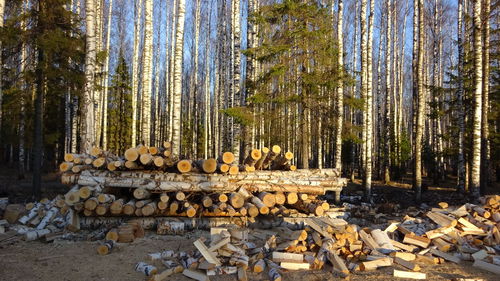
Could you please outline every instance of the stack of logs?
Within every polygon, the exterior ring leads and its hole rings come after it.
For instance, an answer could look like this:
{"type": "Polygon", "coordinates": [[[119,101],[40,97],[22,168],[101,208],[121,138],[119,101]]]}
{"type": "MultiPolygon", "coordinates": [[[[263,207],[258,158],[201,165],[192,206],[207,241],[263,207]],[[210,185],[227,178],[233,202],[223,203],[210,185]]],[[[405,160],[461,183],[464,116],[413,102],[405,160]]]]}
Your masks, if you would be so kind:
{"type": "Polygon", "coordinates": [[[200,238],[193,243],[198,251],[193,253],[168,251],[161,253],[150,254],[148,264],[141,261],[140,265],[146,266],[152,270],[147,271],[136,269],[150,276],[150,280],[166,280],[167,276],[177,273],[181,273],[195,280],[209,280],[210,276],[224,274],[236,274],[239,280],[247,280],[247,271],[266,274],[270,280],[282,280],[282,273],[286,271],[303,270],[332,269],[335,274],[343,276],[360,271],[368,271],[391,266],[393,277],[412,279],[427,279],[427,273],[420,272],[428,266],[450,262],[459,264],[463,261],[474,261],[473,266],[500,275],[500,260],[497,254],[500,237],[498,230],[500,222],[500,195],[481,198],[482,206],[468,204],[455,208],[449,208],[445,202],[440,204],[441,208],[433,208],[420,218],[407,217],[401,222],[389,223],[385,230],[348,224],[345,220],[322,217],[305,218],[303,225],[298,227],[290,226],[275,227],[268,230],[212,227],[210,242],[200,238]],[[167,269],[158,274],[161,262],[167,269]]]}
{"type": "Polygon", "coordinates": [[[91,148],[90,154],[73,154],[69,153],[64,156],[64,162],[59,167],[61,172],[68,172],[79,173],[85,170],[93,169],[114,171],[127,170],[155,170],[180,173],[196,172],[209,174],[216,173],[235,175],[241,172],[252,172],[260,170],[279,170],[296,171],[296,166],[291,164],[294,154],[290,152],[281,153],[281,147],[277,145],[273,145],[271,149],[264,147],[261,149],[252,149],[244,160],[242,164],[235,163],[235,155],[231,152],[225,152],[217,158],[199,159],[201,160],[179,159],[178,155],[171,154],[171,142],[164,142],[163,148],[153,147],[149,147],[142,145],[132,148],[127,149],[122,158],[96,147],[91,148]]]}
{"type": "Polygon", "coordinates": [[[222,217],[255,217],[259,215],[270,215],[293,216],[299,212],[320,216],[330,209],[330,205],[317,197],[329,191],[335,191],[338,199],[342,188],[346,183],[335,169],[299,170],[290,163],[294,156],[292,152],[281,153],[281,147],[273,144],[272,148],[252,149],[241,165],[235,163],[235,156],[230,152],[223,153],[218,159],[212,158],[193,161],[187,159],[179,160],[177,156],[172,155],[170,142],[165,142],[163,148],[140,146],[126,150],[123,159],[94,147],[88,155],[65,154],[65,161],[60,166],[62,183],[74,186],[58,204],[70,206],[78,213],[88,216],[124,216],[147,217],[151,216],[222,217]]]}

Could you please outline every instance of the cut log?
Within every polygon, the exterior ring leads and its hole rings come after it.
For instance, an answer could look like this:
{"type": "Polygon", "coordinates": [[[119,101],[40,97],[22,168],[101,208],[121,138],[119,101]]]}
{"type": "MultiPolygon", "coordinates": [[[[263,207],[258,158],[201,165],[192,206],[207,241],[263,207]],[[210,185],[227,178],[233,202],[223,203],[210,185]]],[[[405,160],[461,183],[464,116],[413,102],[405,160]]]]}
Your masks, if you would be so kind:
{"type": "Polygon", "coordinates": [[[221,264],[221,262],[216,258],[218,257],[214,256],[212,252],[210,252],[203,242],[202,240],[198,239],[193,243],[194,245],[206,260],[211,263],[217,265],[215,266],[220,266],[221,264]]]}
{"type": "Polygon", "coordinates": [[[157,206],[155,202],[150,202],[152,203],[149,203],[143,207],[142,208],[142,215],[145,216],[149,216],[153,215],[156,211],[157,210],[157,206]]]}
{"type": "Polygon", "coordinates": [[[329,260],[332,264],[334,269],[335,270],[344,274],[349,274],[349,271],[345,263],[335,252],[331,251],[329,251],[327,256],[329,260]]]}
{"type": "Polygon", "coordinates": [[[136,162],[132,161],[126,161],[125,163],[125,167],[130,170],[136,170],[141,168],[136,162]]]}
{"type": "Polygon", "coordinates": [[[177,267],[167,269],[164,271],[158,274],[153,275],[150,280],[151,281],[164,281],[168,280],[168,277],[174,274],[183,272],[184,268],[181,266],[175,266],[177,267]]]}
{"type": "Polygon", "coordinates": [[[394,263],[398,264],[406,268],[407,269],[414,271],[419,271],[421,270],[420,266],[416,264],[398,257],[395,257],[394,259],[394,263]]]}
{"type": "Polygon", "coordinates": [[[286,197],[284,193],[282,192],[276,192],[275,194],[275,198],[276,204],[281,205],[285,204],[286,202],[286,197]]]}
{"type": "Polygon", "coordinates": [[[265,215],[269,213],[269,207],[268,207],[257,197],[253,197],[252,196],[251,201],[259,210],[260,214],[261,214],[265,215]]]}
{"type": "Polygon", "coordinates": [[[79,189],[79,195],[81,199],[86,199],[90,197],[93,193],[98,193],[102,191],[102,188],[99,186],[84,186],[79,189]]]}
{"type": "Polygon", "coordinates": [[[37,240],[43,237],[51,232],[49,229],[43,229],[39,230],[27,231],[24,235],[24,240],[27,241],[32,241],[37,240]]]}
{"type": "Polygon", "coordinates": [[[258,159],[254,166],[256,170],[261,170],[263,165],[263,163],[267,156],[270,150],[266,147],[263,147],[261,150],[261,155],[260,159],[258,159]]]}
{"type": "Polygon", "coordinates": [[[63,162],[59,165],[59,169],[61,172],[65,172],[71,170],[71,168],[72,168],[74,164],[71,162],[63,162]]]}
{"type": "Polygon", "coordinates": [[[114,241],[112,240],[107,240],[102,243],[102,244],[97,247],[97,251],[99,255],[106,255],[110,253],[114,246],[114,241]]]}
{"type": "Polygon", "coordinates": [[[97,206],[99,203],[97,199],[98,198],[92,197],[88,199],[87,199],[84,204],[84,208],[87,210],[91,211],[95,210],[97,206]]]}
{"type": "Polygon", "coordinates": [[[391,266],[392,264],[392,259],[388,257],[384,257],[386,258],[382,258],[370,261],[360,263],[360,269],[363,271],[374,270],[380,267],[391,266]]]}
{"type": "Polygon", "coordinates": [[[159,156],[155,156],[153,159],[153,163],[156,167],[160,168],[164,166],[165,165],[165,161],[164,161],[163,157],[159,156]]]}
{"type": "Polygon", "coordinates": [[[233,153],[231,152],[224,152],[219,159],[220,159],[219,162],[222,162],[226,164],[231,164],[235,161],[235,157],[233,153]]]}
{"type": "Polygon", "coordinates": [[[272,260],[275,262],[291,262],[302,263],[304,260],[304,256],[301,254],[288,253],[278,252],[274,251],[273,253],[272,251],[272,260]]]}
{"type": "Polygon", "coordinates": [[[100,157],[93,160],[92,165],[93,166],[96,168],[100,168],[105,167],[106,163],[106,159],[104,157],[100,157]]]}
{"type": "Polygon", "coordinates": [[[103,216],[109,212],[109,210],[110,204],[106,203],[104,204],[100,204],[96,207],[95,212],[97,215],[102,216],[103,216]]]}
{"type": "Polygon", "coordinates": [[[203,207],[208,208],[212,206],[213,204],[213,200],[209,197],[211,196],[204,196],[202,200],[202,203],[203,207]]]}
{"type": "Polygon", "coordinates": [[[254,204],[250,203],[246,203],[245,206],[245,207],[247,211],[247,215],[253,218],[258,216],[260,212],[259,208],[257,208],[254,204]]]}
{"type": "Polygon", "coordinates": [[[75,173],[79,173],[85,170],[91,169],[92,167],[88,165],[73,165],[73,167],[71,169],[72,172],[75,173]]]}
{"type": "Polygon", "coordinates": [[[135,212],[136,207],[135,206],[136,201],[132,199],[124,205],[122,210],[124,214],[130,216],[134,214],[135,212]]]}
{"type": "Polygon", "coordinates": [[[94,146],[94,147],[91,148],[90,153],[91,156],[98,157],[103,154],[103,150],[99,148],[94,146]]]}
{"type": "Polygon", "coordinates": [[[395,277],[411,279],[423,280],[427,280],[426,275],[425,273],[415,272],[403,271],[394,269],[393,276],[395,277]]]}
{"type": "Polygon", "coordinates": [[[292,205],[296,203],[297,203],[298,199],[298,197],[297,193],[293,192],[288,192],[286,195],[286,203],[292,205]]]}
{"type": "Polygon", "coordinates": [[[157,204],[157,208],[162,211],[167,209],[168,207],[168,203],[162,201],[158,201],[157,204]]]}
{"type": "Polygon", "coordinates": [[[140,200],[150,198],[151,194],[148,190],[141,188],[136,188],[138,189],[134,189],[133,194],[134,198],[140,200]]]}
{"type": "Polygon", "coordinates": [[[176,166],[178,171],[181,173],[186,173],[191,171],[192,169],[192,165],[190,160],[182,160],[178,162],[176,166]]]}
{"type": "Polygon", "coordinates": [[[404,238],[403,243],[406,243],[418,246],[423,248],[427,248],[429,245],[431,241],[431,240],[425,237],[415,235],[411,234],[406,234],[404,238]]]}
{"type": "Polygon", "coordinates": [[[266,206],[269,208],[271,208],[275,206],[276,202],[275,195],[267,192],[261,192],[258,196],[259,198],[264,204],[266,206]]]}
{"type": "Polygon", "coordinates": [[[201,169],[204,172],[209,174],[214,173],[217,169],[217,163],[216,159],[212,158],[208,158],[210,159],[202,160],[198,161],[197,164],[201,169]]]}
{"type": "Polygon", "coordinates": [[[238,267],[238,274],[237,272],[238,281],[248,281],[247,272],[246,274],[246,269],[243,267],[238,267]]]}
{"type": "Polygon", "coordinates": [[[480,260],[476,260],[473,264],[473,266],[496,274],[498,275],[496,276],[500,275],[500,266],[498,265],[493,264],[480,260]]]}
{"type": "Polygon", "coordinates": [[[229,170],[228,174],[229,172],[229,175],[237,175],[239,173],[239,169],[240,170],[238,165],[233,164],[233,165],[230,166],[229,170]]]}
{"type": "Polygon", "coordinates": [[[217,166],[217,171],[221,172],[222,173],[228,173],[230,168],[230,166],[229,165],[224,163],[225,164],[218,163],[217,166]]]}
{"type": "Polygon", "coordinates": [[[392,252],[396,250],[391,243],[390,239],[386,232],[383,231],[379,229],[374,229],[370,234],[379,247],[376,249],[380,252],[386,254],[392,252]]]}
{"type": "Polygon", "coordinates": [[[273,145],[271,149],[267,155],[266,159],[264,160],[262,165],[262,169],[266,169],[270,167],[271,164],[281,152],[281,147],[277,145],[273,145]]]}
{"type": "Polygon", "coordinates": [[[249,154],[246,158],[243,163],[248,166],[254,167],[254,166],[259,159],[261,159],[262,155],[261,151],[258,149],[252,149],[249,154]]]}
{"type": "Polygon", "coordinates": [[[141,154],[139,158],[141,164],[145,166],[147,166],[153,164],[153,156],[151,154],[147,153],[143,154],[141,154]]]}
{"type": "Polygon", "coordinates": [[[176,200],[181,201],[185,201],[186,199],[186,194],[184,193],[185,192],[179,191],[175,193],[175,196],[176,200]]]}
{"type": "Polygon", "coordinates": [[[443,252],[436,249],[430,249],[430,251],[429,252],[434,255],[445,259],[445,260],[453,262],[459,264],[461,260],[457,257],[443,252]]]}
{"type": "Polygon", "coordinates": [[[231,205],[235,208],[239,208],[243,207],[245,202],[245,198],[238,193],[232,193],[229,197],[229,201],[231,205]]]}
{"type": "Polygon", "coordinates": [[[111,240],[117,242],[119,237],[118,230],[115,228],[112,229],[106,233],[105,239],[107,240],[111,240]]]}
{"type": "Polygon", "coordinates": [[[281,268],[289,270],[309,270],[310,268],[310,264],[307,262],[300,263],[292,262],[281,262],[280,264],[281,268]]]}
{"type": "Polygon", "coordinates": [[[110,203],[114,201],[116,199],[115,196],[111,194],[106,194],[103,193],[99,194],[97,198],[99,203],[110,203]]]}
{"type": "Polygon", "coordinates": [[[253,270],[255,273],[259,273],[264,271],[266,267],[266,263],[263,259],[259,259],[255,264],[253,268],[253,270]]]}
{"type": "Polygon", "coordinates": [[[183,275],[195,280],[200,281],[210,281],[210,280],[206,274],[200,271],[196,270],[188,269],[184,269],[182,273],[183,275]]]}
{"type": "Polygon", "coordinates": [[[125,203],[124,199],[117,199],[119,200],[115,200],[112,204],[111,202],[110,209],[110,213],[114,215],[118,215],[122,213],[123,207],[125,203]]]}
{"type": "Polygon", "coordinates": [[[143,273],[147,276],[151,276],[157,273],[157,268],[151,265],[147,264],[143,262],[140,262],[136,264],[135,269],[137,271],[143,273]]]}

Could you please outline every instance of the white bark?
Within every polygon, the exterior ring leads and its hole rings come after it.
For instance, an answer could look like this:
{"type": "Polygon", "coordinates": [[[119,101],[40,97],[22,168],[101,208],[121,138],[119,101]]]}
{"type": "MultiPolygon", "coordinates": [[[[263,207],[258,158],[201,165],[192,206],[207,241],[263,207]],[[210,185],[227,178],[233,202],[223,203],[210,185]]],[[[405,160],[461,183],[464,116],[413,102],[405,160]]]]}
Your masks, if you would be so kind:
{"type": "Polygon", "coordinates": [[[483,77],[482,66],[482,47],[481,24],[481,0],[473,0],[473,24],[474,38],[473,42],[474,58],[474,95],[473,99],[474,103],[474,111],[472,123],[473,124],[472,137],[472,151],[471,174],[471,191],[474,196],[479,196],[480,180],[481,156],[481,128],[482,106],[482,81],[483,77]]]}
{"type": "Polygon", "coordinates": [[[423,13],[424,9],[423,4],[423,0],[414,0],[418,2],[418,13],[418,30],[416,30],[417,24],[414,25],[414,32],[418,32],[418,45],[417,49],[418,53],[417,64],[417,93],[416,116],[415,120],[416,124],[415,127],[416,131],[414,144],[415,148],[415,154],[414,175],[415,179],[414,186],[416,198],[416,202],[421,200],[422,174],[422,143],[424,120],[425,99],[424,82],[423,71],[424,73],[423,65],[424,59],[423,55],[424,49],[424,17],[423,13]]]}
{"type": "MultiPolygon", "coordinates": [[[[234,75],[233,80],[233,84],[234,106],[239,107],[241,104],[241,99],[240,78],[241,56],[240,19],[240,0],[233,0],[232,3],[232,21],[234,41],[234,52],[233,56],[234,60],[234,67],[233,71],[234,75]]],[[[238,164],[241,157],[240,153],[241,141],[241,125],[238,123],[233,121],[233,147],[235,158],[235,160],[238,164]]]]}
{"type": "Polygon", "coordinates": [[[385,66],[386,66],[386,92],[385,97],[384,140],[384,180],[387,184],[390,180],[390,136],[391,124],[390,119],[391,97],[391,59],[390,59],[392,52],[392,41],[390,37],[391,31],[392,8],[391,1],[387,0],[387,16],[386,39],[385,66]]]}
{"type": "MultiPolygon", "coordinates": [[[[337,117],[335,147],[335,163],[334,167],[340,171],[342,170],[342,131],[344,119],[343,117],[344,113],[343,94],[343,82],[337,87],[336,97],[337,95],[337,111],[338,115],[337,117]]],[[[338,55],[338,62],[339,70],[343,72],[343,0],[338,0],[338,11],[337,34],[337,38],[339,46],[338,55]]]]}
{"type": "Polygon", "coordinates": [[[111,28],[112,18],[113,0],[109,0],[109,7],[107,23],[106,44],[106,55],[104,67],[105,76],[104,79],[103,107],[102,142],[102,146],[103,150],[107,150],[107,125],[108,105],[109,79],[109,71],[110,49],[111,28]]]}
{"type": "Polygon", "coordinates": [[[145,0],[145,20],[144,43],[142,89],[141,94],[141,110],[142,114],[141,123],[141,139],[146,146],[152,145],[151,140],[151,103],[152,81],[152,74],[153,36],[153,0],[145,0]]]}
{"type": "Polygon", "coordinates": [[[484,0],[483,5],[484,18],[483,21],[484,26],[483,29],[484,34],[483,53],[482,100],[482,115],[481,134],[482,138],[481,145],[481,165],[482,169],[481,176],[481,194],[484,194],[487,185],[489,181],[490,157],[489,130],[488,120],[489,108],[489,96],[490,56],[490,25],[489,21],[490,13],[490,0],[484,0]]]}
{"type": "Polygon", "coordinates": [[[174,74],[173,89],[173,108],[172,117],[173,121],[172,134],[172,151],[174,155],[180,155],[181,137],[181,108],[182,86],[182,72],[183,50],[184,32],[185,10],[185,0],[178,0],[177,19],[175,41],[175,45],[174,66],[173,70],[174,74]]]}
{"type": "Polygon", "coordinates": [[[142,0],[137,0],[135,9],[136,13],[135,14],[134,37],[133,59],[132,64],[133,64],[132,75],[132,135],[131,146],[134,147],[136,146],[137,134],[137,110],[138,88],[139,82],[138,78],[139,72],[139,55],[140,51],[139,49],[141,30],[142,4],[142,0]]]}
{"type": "Polygon", "coordinates": [[[85,10],[86,8],[86,43],[85,72],[85,79],[86,77],[84,92],[82,99],[82,114],[80,138],[81,138],[80,145],[80,151],[83,153],[89,153],[91,148],[95,143],[95,135],[94,126],[95,122],[94,115],[94,78],[96,54],[95,21],[95,11],[94,0],[86,0],[85,10]]]}

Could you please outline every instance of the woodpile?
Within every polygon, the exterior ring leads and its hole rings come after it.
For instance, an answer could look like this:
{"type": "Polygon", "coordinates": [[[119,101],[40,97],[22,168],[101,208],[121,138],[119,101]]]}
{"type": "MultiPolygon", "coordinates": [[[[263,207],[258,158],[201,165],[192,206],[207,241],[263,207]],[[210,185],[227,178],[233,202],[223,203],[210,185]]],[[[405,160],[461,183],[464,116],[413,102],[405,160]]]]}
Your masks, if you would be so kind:
{"type": "Polygon", "coordinates": [[[142,217],[158,216],[213,217],[255,217],[260,215],[293,216],[299,212],[316,215],[322,215],[331,207],[327,202],[317,197],[329,191],[335,192],[337,199],[346,182],[335,169],[298,170],[291,163],[294,154],[290,152],[282,153],[280,147],[275,144],[272,148],[252,149],[241,165],[234,163],[236,157],[230,152],[226,152],[216,158],[194,160],[188,159],[180,159],[170,152],[171,144],[165,141],[163,148],[147,147],[142,145],[126,150],[122,158],[96,148],[91,155],[79,154],[66,154],[64,162],[60,165],[62,183],[73,186],[65,197],[65,204],[84,216],[119,216],[142,217]]]}
{"type": "MultiPolygon", "coordinates": [[[[261,279],[282,280],[282,272],[298,270],[315,270],[322,269],[333,271],[335,275],[343,276],[360,271],[368,271],[391,266],[393,276],[398,278],[417,279],[426,279],[428,274],[421,272],[423,266],[451,262],[459,264],[463,261],[474,261],[473,266],[496,274],[500,274],[500,260],[496,254],[500,239],[498,228],[500,223],[499,216],[500,196],[489,196],[482,199],[482,206],[467,204],[458,208],[434,208],[417,218],[406,216],[402,222],[392,222],[384,229],[361,228],[342,219],[334,219],[326,217],[314,217],[304,218],[302,227],[280,226],[265,230],[234,227],[211,227],[209,241],[202,237],[194,242],[195,252],[171,252],[149,254],[149,262],[166,265],[168,275],[179,273],[196,280],[209,280],[212,275],[233,274],[240,280],[247,280],[247,271],[266,275],[261,279]]],[[[165,280],[158,277],[152,275],[150,280],[165,280]]]]}

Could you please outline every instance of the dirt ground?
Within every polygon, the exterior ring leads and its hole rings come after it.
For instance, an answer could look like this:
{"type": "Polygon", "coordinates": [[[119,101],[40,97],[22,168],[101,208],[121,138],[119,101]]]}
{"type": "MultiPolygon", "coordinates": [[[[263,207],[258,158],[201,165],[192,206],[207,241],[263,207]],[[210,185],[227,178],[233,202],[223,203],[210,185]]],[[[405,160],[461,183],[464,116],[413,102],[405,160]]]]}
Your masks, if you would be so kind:
{"type": "MultiPolygon", "coordinates": [[[[164,250],[189,251],[195,249],[192,243],[200,236],[210,236],[207,231],[194,231],[182,236],[159,236],[150,232],[145,238],[139,239],[130,244],[119,244],[108,256],[99,256],[96,252],[97,242],[76,242],[64,241],[52,243],[16,241],[0,242],[0,280],[48,280],[52,281],[97,280],[117,281],[140,280],[146,280],[145,276],[141,273],[134,271],[134,265],[140,261],[146,261],[147,254],[164,250]]],[[[423,266],[422,272],[428,273],[428,280],[449,280],[455,278],[481,278],[485,280],[499,280],[498,276],[472,267],[470,261],[459,265],[448,262],[442,265],[428,266],[423,266]]],[[[334,280],[340,278],[325,270],[318,270],[314,271],[300,271],[283,273],[284,280],[309,281],[334,280]]],[[[350,275],[349,280],[402,280],[392,278],[392,267],[370,272],[361,272],[350,275]]],[[[268,280],[266,273],[254,274],[249,272],[249,280],[268,280]]],[[[213,276],[210,280],[237,280],[236,275],[213,276]]],[[[192,280],[179,274],[171,276],[170,280],[192,280]]],[[[154,263],[160,271],[166,269],[160,262],[154,263]]],[[[0,241],[4,238],[0,237],[0,241]]]]}

